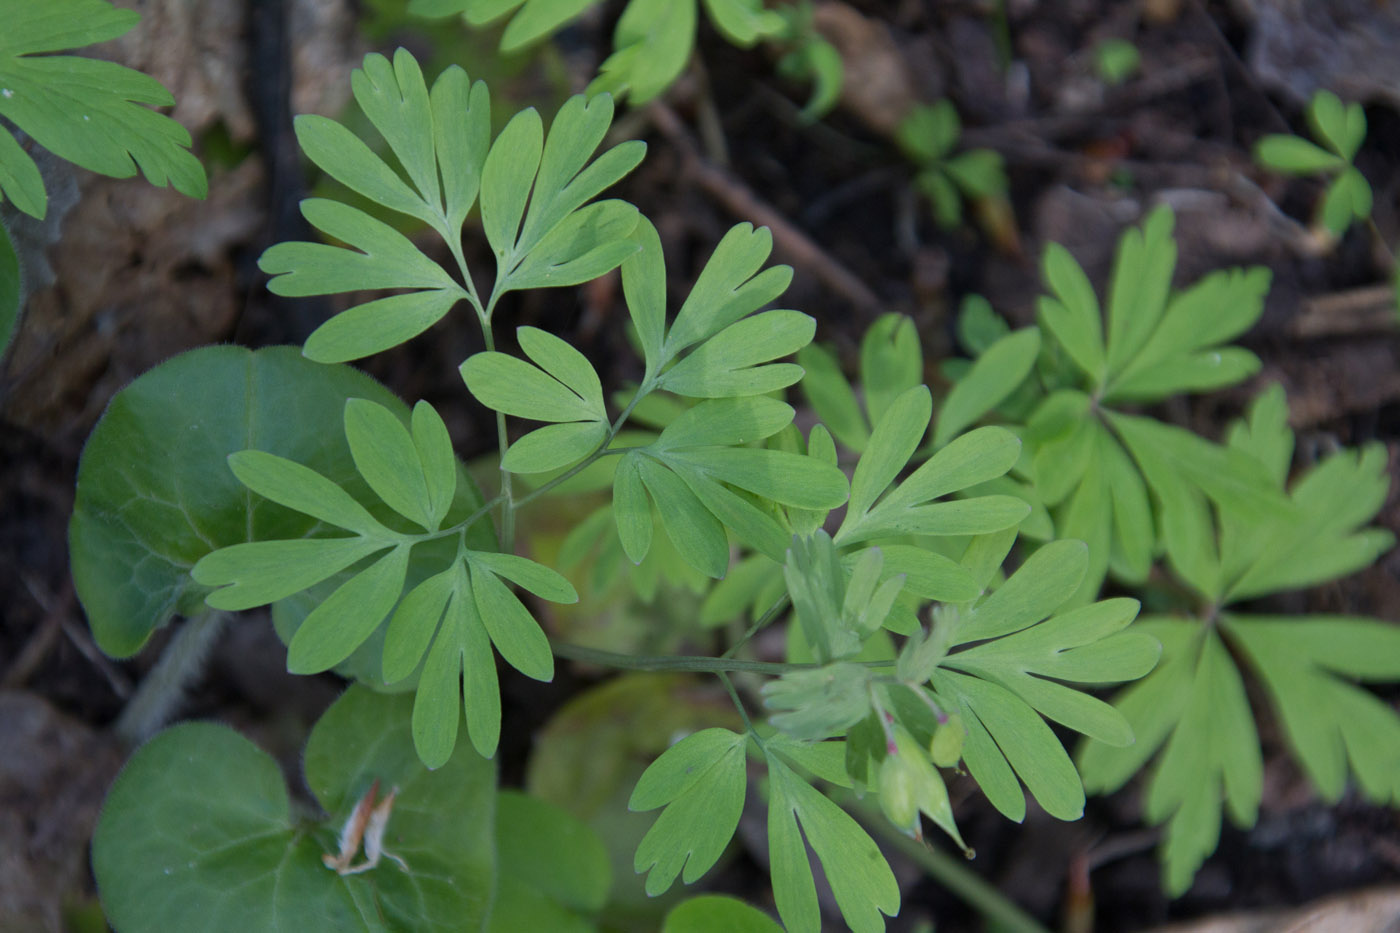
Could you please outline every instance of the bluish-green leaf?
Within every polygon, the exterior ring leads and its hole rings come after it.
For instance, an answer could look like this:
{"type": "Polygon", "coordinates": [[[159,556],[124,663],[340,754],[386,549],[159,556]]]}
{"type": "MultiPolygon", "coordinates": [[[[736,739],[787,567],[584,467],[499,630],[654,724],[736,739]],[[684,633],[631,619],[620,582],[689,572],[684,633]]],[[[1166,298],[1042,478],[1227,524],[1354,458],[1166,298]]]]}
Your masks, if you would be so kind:
{"type": "Polygon", "coordinates": [[[384,620],[401,596],[407,571],[410,545],[399,545],[338,588],[305,619],[288,646],[288,670],[293,673],[310,674],[328,670],[346,659],[384,620]]]}
{"type": "Polygon", "coordinates": [[[474,554],[471,562],[471,585],[477,609],[494,645],[507,662],[527,676],[540,681],[552,681],[554,671],[553,656],[547,639],[539,624],[521,602],[505,585],[482,559],[486,555],[474,554]]]}

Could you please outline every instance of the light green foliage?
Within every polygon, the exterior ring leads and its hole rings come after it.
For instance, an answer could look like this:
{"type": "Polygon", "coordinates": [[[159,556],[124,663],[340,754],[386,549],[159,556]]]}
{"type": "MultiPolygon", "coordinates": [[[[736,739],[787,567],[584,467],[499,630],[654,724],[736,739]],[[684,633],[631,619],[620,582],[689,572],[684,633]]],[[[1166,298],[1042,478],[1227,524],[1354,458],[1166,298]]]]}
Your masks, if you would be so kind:
{"type": "Polygon", "coordinates": [[[802,120],[816,121],[830,112],[839,101],[844,82],[844,63],[838,50],[816,30],[814,22],[814,7],[811,0],[798,0],[777,7],[775,11],[784,18],[785,27],[776,37],[787,50],[777,62],[777,71],[786,78],[811,84],[812,89],[807,102],[800,113],[802,120]]]}
{"type": "Polygon", "coordinates": [[[614,268],[636,249],[627,238],[638,218],[634,207],[616,199],[587,203],[635,167],[646,148],[639,142],[625,142],[589,162],[612,120],[611,99],[574,97],[561,109],[547,139],[535,110],[522,111],[491,142],[489,93],[482,81],[472,85],[461,68],[449,67],[429,89],[414,57],[401,48],[391,61],[371,53],[352,79],[356,101],[403,166],[407,180],[338,122],[312,115],[297,117],[296,132],[305,154],[332,178],[382,206],[425,223],[439,234],[456,260],[456,278],[390,226],[347,204],[312,198],[301,205],[308,222],[346,246],[311,243],[281,243],[264,253],[259,266],[274,277],[268,287],[277,294],[299,296],[394,288],[400,293],[358,305],[325,322],[306,343],[305,354],[321,362],[345,361],[385,350],[426,330],[463,299],[487,322],[500,296],[514,289],[576,285],[614,268]],[[483,303],[463,258],[461,227],[476,203],[496,260],[495,284],[483,303]]]}
{"type": "Polygon", "coordinates": [[[647,874],[646,892],[654,897],[668,889],[679,874],[688,885],[699,879],[719,858],[738,825],[746,791],[745,737],[725,729],[711,728],[690,735],[657,758],[638,781],[627,807],[632,811],[645,811],[666,807],[637,848],[635,870],[647,874]]]}
{"type": "Polygon", "coordinates": [[[1359,102],[1344,105],[1336,95],[1326,90],[1318,90],[1307,107],[1307,121],[1316,143],[1295,135],[1275,134],[1260,139],[1255,149],[1255,161],[1264,168],[1286,174],[1304,176],[1320,175],[1328,179],[1327,186],[1318,207],[1318,222],[1334,236],[1341,236],[1354,221],[1364,221],[1370,218],[1373,199],[1371,187],[1363,175],[1355,168],[1354,160],[1366,135],[1367,127],[1365,114],[1359,102]]]}
{"type": "MultiPolygon", "coordinates": [[[[0,49],[0,113],[50,152],[89,170],[121,179],[140,172],[155,186],[171,185],[186,195],[203,198],[208,192],[204,169],[190,151],[189,132],[169,118],[148,108],[174,105],[171,94],[154,79],[114,63],[81,57],[47,54],[111,40],[131,30],[141,18],[135,11],[116,8],[106,0],[47,0],[43,3],[11,5],[0,49]]],[[[25,213],[41,220],[46,214],[47,198],[37,165],[8,130],[0,133],[0,191],[25,213]]]]}
{"type": "MultiPolygon", "coordinates": [[[[93,865],[104,907],[114,927],[126,933],[175,930],[328,928],[371,931],[484,930],[496,871],[492,824],[495,789],[491,765],[463,744],[438,771],[429,771],[416,759],[408,726],[410,700],[352,687],[320,720],[306,745],[305,779],[324,815],[310,818],[293,812],[278,762],[226,727],[202,723],[181,724],[160,734],[134,754],[108,794],[93,842],[93,865]],[[394,793],[383,838],[384,856],[375,868],[349,875],[328,869],[322,858],[339,853],[341,828],[373,785],[379,801],[394,793]]],[[[369,854],[368,848],[353,859],[356,866],[369,854]]]]}
{"type": "Polygon", "coordinates": [[[400,532],[379,521],[335,483],[303,465],[259,450],[242,451],[228,457],[232,472],[249,490],[269,500],[354,534],[348,537],[262,541],[229,546],[204,556],[190,571],[200,584],[218,588],[206,598],[215,609],[241,610],[287,598],[373,556],[377,558],[344,581],[304,618],[289,644],[288,670],[314,674],[342,663],[393,613],[384,640],[384,681],[391,683],[406,678],[422,664],[414,716],[414,739],[425,762],[435,768],[445,761],[455,744],[460,680],[465,672],[469,731],[480,753],[493,755],[500,728],[491,643],[508,663],[537,680],[553,678],[552,653],[538,624],[501,578],[554,602],[576,602],[575,589],[558,573],[526,558],[459,547],[449,566],[404,593],[411,553],[415,545],[468,531],[470,522],[439,532],[454,490],[453,457],[445,428],[429,404],[419,401],[412,420],[412,435],[382,406],[356,398],[345,403],[345,433],[358,472],[381,500],[423,532],[400,532]]]}
{"type": "MultiPolygon", "coordinates": [[[[1331,802],[1341,797],[1349,763],[1365,796],[1379,803],[1400,803],[1400,717],[1357,683],[1400,680],[1400,628],[1379,621],[1344,617],[1285,619],[1218,610],[1230,603],[1333,579],[1366,566],[1394,543],[1388,531],[1362,527],[1381,507],[1388,485],[1385,451],[1376,445],[1357,451],[1339,451],[1302,475],[1287,490],[1292,508],[1269,519],[1250,518],[1228,505],[1186,501],[1182,532],[1166,537],[1168,556],[1181,579],[1211,607],[1204,619],[1149,617],[1133,627],[1163,642],[1163,662],[1147,678],[1123,691],[1114,702],[1138,736],[1135,747],[1115,749],[1093,740],[1080,749],[1079,766],[1089,792],[1111,792],[1154,759],[1143,812],[1150,821],[1168,824],[1163,850],[1165,887],[1180,895],[1218,841],[1221,803],[1237,825],[1253,826],[1262,792],[1261,752],[1236,656],[1261,679],[1292,748],[1320,793],[1331,802]]],[[[1276,386],[1255,400],[1247,419],[1232,426],[1229,450],[1255,460],[1276,490],[1283,491],[1294,447],[1283,392],[1276,386]]]]}
{"type": "Polygon", "coordinates": [[[961,132],[961,122],[950,100],[943,99],[931,105],[918,105],[903,120],[897,130],[897,142],[918,169],[914,184],[929,200],[937,220],[944,227],[957,227],[963,220],[962,200],[1004,197],[1008,190],[1002,157],[990,149],[973,149],[954,154],[961,132]]]}
{"type": "Polygon", "coordinates": [[[1206,391],[1235,383],[1258,371],[1259,360],[1246,349],[1221,345],[1248,329],[1262,312],[1270,274],[1262,268],[1217,271],[1179,292],[1171,288],[1176,259],[1171,210],[1161,206],[1121,238],[1104,309],[1086,275],[1067,251],[1053,242],[1046,250],[1042,268],[1049,293],[1039,300],[1039,331],[1006,332],[982,302],[967,305],[959,327],[963,340],[978,360],[953,372],[959,378],[945,404],[956,426],[977,421],[1000,409],[1025,425],[1019,432],[1026,445],[1012,481],[986,488],[1024,497],[1037,513],[1035,536],[1049,536],[1049,522],[1039,523],[1039,509],[1049,508],[1055,534],[1088,542],[1092,562],[1076,599],[1090,600],[1108,572],[1127,582],[1143,582],[1158,551],[1188,559],[1189,549],[1162,544],[1183,535],[1182,526],[1211,499],[1261,518],[1287,509],[1254,459],[1122,408],[1159,401],[1177,393],[1206,391]],[[1027,361],[1038,340],[1030,334],[1039,333],[1040,358],[1027,361]]]}
{"type": "Polygon", "coordinates": [[[819,861],[845,922],[854,933],[877,933],[885,928],[882,915],[895,916],[899,905],[899,886],[879,849],[852,817],[800,777],[779,755],[770,749],[765,757],[769,772],[768,839],[774,894],[785,928],[792,933],[817,933],[822,925],[807,849],[809,845],[819,861]]]}
{"type": "MultiPolygon", "coordinates": [[[[697,20],[697,0],[629,0],[616,25],[613,54],[600,65],[600,73],[588,90],[592,93],[627,94],[634,104],[644,103],[658,96],[676,80],[689,60],[694,45],[697,20]]],[[[545,39],[594,4],[597,0],[410,0],[409,13],[434,18],[458,14],[476,28],[511,15],[501,39],[501,51],[514,52],[545,39]]],[[[702,0],[711,23],[733,44],[748,48],[760,40],[783,36],[787,23],[777,12],[766,10],[761,0],[702,0]]]]}

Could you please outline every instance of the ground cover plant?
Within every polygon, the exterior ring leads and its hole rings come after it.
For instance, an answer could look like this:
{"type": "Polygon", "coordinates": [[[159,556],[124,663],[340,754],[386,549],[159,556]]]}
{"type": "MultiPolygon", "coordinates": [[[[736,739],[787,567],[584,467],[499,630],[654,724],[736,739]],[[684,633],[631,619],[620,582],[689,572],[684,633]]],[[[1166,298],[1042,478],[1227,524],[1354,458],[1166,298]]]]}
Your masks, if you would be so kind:
{"type": "MultiPolygon", "coordinates": [[[[405,48],[364,57],[350,78],[355,114],[297,117],[294,140],[323,180],[300,206],[307,232],[262,250],[256,264],[273,295],[335,307],[297,346],[201,346],[156,365],[117,394],[85,443],[68,535],[74,588],[97,648],[112,659],[155,657],[112,729],[133,749],[96,819],[90,858],[104,917],[118,931],[333,925],[344,929],[900,929],[944,914],[921,901],[944,887],[1007,929],[1043,927],[966,867],[1039,825],[1103,820],[1093,795],[1136,789],[1167,898],[1209,885],[1209,856],[1232,841],[1220,824],[1266,827],[1270,773],[1289,760],[1326,804],[1400,803],[1395,625],[1343,609],[1299,616],[1279,594],[1344,578],[1387,554],[1394,535],[1372,526],[1390,490],[1385,447],[1297,444],[1283,388],[1256,378],[1269,358],[1248,334],[1266,318],[1270,270],[1191,260],[1180,206],[1144,209],[1120,231],[1112,269],[1095,268],[1055,242],[1037,249],[1038,295],[1019,307],[970,295],[948,328],[967,358],[938,352],[926,318],[870,312],[843,345],[814,342],[828,324],[789,306],[791,232],[746,221],[710,228],[679,252],[673,228],[630,185],[653,161],[601,83],[556,105],[527,108],[456,66],[432,74],[405,48]],[[287,680],[341,693],[306,734],[173,720],[206,671],[239,666],[225,639],[270,618],[287,680]],[[407,353],[447,371],[446,389],[390,388],[366,374],[407,353]],[[1220,432],[1183,426],[1181,399],[1216,394],[1245,411],[1220,432]],[[563,301],[599,309],[591,342],[553,311],[563,301]],[[492,438],[463,445],[463,410],[492,438]],[[520,718],[542,696],[548,718],[520,718]]],[[[959,237],[963,201],[1011,198],[1010,165],[946,103],[915,109],[897,133],[945,237],[959,237]]],[[[1350,199],[1347,223],[1363,219],[1359,111],[1319,98],[1311,112],[1331,201],[1350,199]]],[[[425,12],[511,15],[507,42],[539,41],[583,5],[442,3],[425,12]]],[[[778,28],[759,5],[704,3],[719,29],[739,12],[778,28]]],[[[1258,157],[1281,172],[1304,146],[1265,139],[1258,157]]],[[[66,11],[118,26],[132,22],[100,1],[66,11]]],[[[622,10],[621,37],[660,8],[635,1],[622,10]]],[[[1130,88],[1151,52],[1102,81],[1130,88]]],[[[167,127],[168,158],[194,161],[167,127]]],[[[106,35],[77,28],[54,50],[106,35]]],[[[1066,899],[1066,925],[1084,921],[1084,904],[1066,899]]]]}

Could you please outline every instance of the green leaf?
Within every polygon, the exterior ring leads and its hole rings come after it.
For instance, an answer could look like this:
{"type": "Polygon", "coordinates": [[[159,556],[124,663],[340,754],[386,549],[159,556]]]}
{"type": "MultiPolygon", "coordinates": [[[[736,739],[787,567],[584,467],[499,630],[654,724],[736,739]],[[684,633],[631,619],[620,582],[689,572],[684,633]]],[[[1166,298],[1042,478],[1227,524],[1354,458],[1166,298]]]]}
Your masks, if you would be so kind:
{"type": "Polygon", "coordinates": [[[992,410],[1009,396],[1029,374],[1040,351],[1040,331],[1033,327],[1010,333],[986,347],[967,374],[956,383],[939,408],[933,441],[935,447],[945,446],[951,439],[992,410]]]}
{"type": "Polygon", "coordinates": [[[495,873],[493,838],[494,776],[489,764],[463,747],[441,771],[429,772],[416,762],[408,732],[408,700],[353,687],[320,719],[309,740],[305,759],[308,784],[328,820],[293,815],[278,762],[229,729],[206,723],[186,723],[163,732],[135,753],[109,792],[93,841],[93,866],[108,919],[122,930],[139,933],[171,930],[325,928],[352,931],[407,931],[425,928],[484,930],[495,873]],[[380,800],[395,790],[383,847],[409,867],[405,870],[387,856],[373,870],[343,875],[327,869],[321,858],[338,852],[337,834],[357,803],[377,780],[380,800]],[[154,794],[163,802],[157,809],[148,805],[154,794]]]}
{"type": "Polygon", "coordinates": [[[786,266],[777,266],[761,271],[771,251],[773,238],[767,228],[754,229],[751,224],[745,223],[731,228],[718,244],[677,315],[663,345],[661,359],[663,363],[675,358],[682,350],[708,339],[775,298],[784,291],[791,280],[793,270],[786,266]]]}
{"type": "Polygon", "coordinates": [[[705,8],[714,26],[732,43],[744,48],[751,47],[758,39],[779,35],[786,28],[782,17],[775,12],[766,11],[761,0],[705,0],[705,8]]]}
{"type": "Polygon", "coordinates": [[[684,901],[668,912],[663,922],[661,933],[782,933],[782,929],[763,912],[737,899],[722,895],[702,895],[684,901]]]}
{"type": "Polygon", "coordinates": [[[328,523],[380,540],[391,541],[395,536],[378,521],[343,488],[310,468],[291,460],[259,450],[244,450],[227,456],[228,466],[243,485],[260,496],[328,523]]]}
{"type": "Polygon", "coordinates": [[[1088,550],[1082,542],[1071,540],[1058,540],[1045,545],[1032,554],[1011,577],[982,602],[964,615],[953,639],[954,645],[1011,634],[1022,630],[1046,618],[1076,591],[1088,565],[1088,550]]]}
{"type": "Polygon", "coordinates": [[[1156,208],[1145,219],[1140,230],[1131,228],[1120,238],[1110,291],[1106,369],[1110,378],[1118,373],[1146,344],[1165,311],[1177,254],[1172,234],[1174,216],[1170,208],[1164,205],[1156,208]]]}
{"type": "Polygon", "coordinates": [[[889,406],[876,424],[852,477],[850,500],[844,524],[858,525],[906,465],[927,430],[932,410],[931,394],[926,386],[918,386],[905,391],[889,406]]]}
{"type": "Polygon", "coordinates": [[[1373,195],[1368,182],[1358,170],[1348,167],[1329,185],[1320,208],[1320,217],[1323,224],[1334,236],[1340,236],[1354,220],[1365,220],[1370,216],[1373,204],[1373,195]]]}
{"type": "Polygon", "coordinates": [[[746,789],[744,737],[726,729],[712,728],[696,732],[670,747],[642,773],[628,803],[628,810],[640,812],[666,807],[637,848],[634,865],[637,873],[647,872],[646,892],[653,897],[669,889],[679,874],[687,885],[696,881],[713,866],[734,834],[742,810],[746,789]]]}
{"type": "Polygon", "coordinates": [[[590,94],[605,92],[620,94],[625,91],[634,105],[643,104],[658,96],[679,76],[689,59],[693,48],[697,14],[694,0],[676,3],[669,0],[630,0],[618,22],[613,41],[616,51],[599,65],[599,75],[588,88],[590,94]]]}
{"type": "Polygon", "coordinates": [[[1007,763],[1047,813],[1061,820],[1077,820],[1083,813],[1084,793],[1077,770],[1045,721],[1023,700],[996,683],[942,669],[934,673],[932,684],[939,697],[952,698],[969,732],[963,750],[963,760],[992,803],[1008,817],[1019,822],[1024,816],[1024,799],[1006,770],[1007,763]]]}
{"type": "MultiPolygon", "coordinates": [[[[438,506],[430,498],[422,464],[414,440],[401,421],[386,408],[368,400],[352,399],[347,401],[344,416],[346,437],[358,470],[378,496],[395,511],[429,531],[437,531],[432,515],[438,506]]],[[[448,470],[453,474],[449,447],[448,470]]]]}
{"type": "Polygon", "coordinates": [[[470,553],[469,559],[472,563],[489,568],[492,572],[513,582],[541,598],[558,603],[574,603],[578,601],[578,594],[566,578],[550,567],[524,557],[492,551],[475,551],[470,553]]]}
{"type": "Polygon", "coordinates": [[[554,671],[553,656],[547,639],[539,624],[516,596],[501,582],[496,573],[499,567],[486,563],[487,554],[474,552],[468,556],[471,573],[471,587],[480,617],[496,648],[509,664],[532,679],[548,682],[552,680],[554,671]]]}
{"type": "Polygon", "coordinates": [[[1039,317],[1044,327],[1052,334],[1082,371],[1097,385],[1106,376],[1106,361],[1099,305],[1092,286],[1080,266],[1064,248],[1053,242],[1047,247],[1043,261],[1043,274],[1055,297],[1042,297],[1037,304],[1039,317]]]}
{"type": "Polygon", "coordinates": [[[666,279],[664,257],[659,237],[651,221],[642,216],[632,234],[632,240],[641,247],[621,264],[621,275],[625,300],[643,352],[648,378],[658,372],[662,363],[662,347],[664,339],[666,312],[666,279]]]}
{"type": "Polygon", "coordinates": [[[990,149],[976,149],[960,153],[943,163],[942,169],[968,198],[983,198],[1004,197],[1008,189],[1008,182],[1004,168],[1004,160],[1000,154],[990,149]]]}
{"type": "Polygon", "coordinates": [[[888,407],[908,390],[924,383],[924,368],[921,348],[917,332],[911,319],[899,314],[884,314],[867,329],[861,343],[861,380],[870,424],[876,424],[883,418],[888,407]]]}
{"type": "Polygon", "coordinates": [[[1255,161],[1265,168],[1282,173],[1296,175],[1307,175],[1340,169],[1346,164],[1346,160],[1299,137],[1291,135],[1275,134],[1264,137],[1257,143],[1254,152],[1255,161]]]}
{"type": "MultiPolygon", "coordinates": [[[[53,0],[31,10],[15,11],[0,45],[0,114],[53,154],[99,174],[125,179],[140,171],[150,183],[162,188],[169,184],[185,195],[203,199],[209,190],[204,170],[190,150],[190,134],[173,120],[148,108],[174,105],[172,95],[155,79],[113,62],[73,56],[46,54],[111,40],[128,32],[140,19],[135,12],[115,8],[104,0],[53,0]]],[[[32,159],[11,136],[0,145],[0,189],[22,211],[42,220],[47,210],[41,177],[32,159]]]]}
{"type": "Polygon", "coordinates": [[[456,571],[454,567],[430,577],[409,591],[400,602],[392,617],[387,630],[383,655],[383,672],[385,681],[392,684],[410,676],[422,660],[435,634],[452,595],[456,571]]]}
{"type": "Polygon", "coordinates": [[[1157,662],[1161,647],[1150,636],[1135,632],[1121,632],[1137,615],[1138,602],[1128,599],[1113,599],[1072,610],[1003,638],[987,642],[947,657],[945,665],[995,682],[1011,691],[1047,718],[1106,743],[1121,747],[1133,743],[1133,732],[1122,714],[1098,699],[1058,682],[1107,683],[1138,679],[1148,673],[1157,662]]]}
{"type": "Polygon", "coordinates": [[[794,353],[809,344],[815,331],[815,320],[801,312],[776,310],[759,314],[734,323],[703,343],[658,380],[658,387],[685,396],[711,398],[765,394],[799,382],[803,375],[802,367],[792,364],[756,365],[794,353]]]}
{"type": "Polygon", "coordinates": [[[456,463],[450,436],[441,417],[430,403],[420,400],[413,408],[411,419],[412,438],[422,471],[427,493],[429,530],[437,530],[446,516],[457,493],[456,463]]]}
{"type": "Polygon", "coordinates": [[[812,669],[791,671],[763,686],[764,706],[777,712],[768,717],[774,726],[797,740],[816,741],[841,734],[870,713],[869,685],[870,673],[864,666],[851,663],[835,663],[812,669]]]}
{"type": "Polygon", "coordinates": [[[259,542],[231,545],[202,557],[191,570],[191,579],[204,586],[221,588],[209,594],[206,601],[211,608],[229,611],[239,611],[271,603],[299,592],[334,575],[367,556],[386,547],[390,542],[364,537],[329,539],[301,539],[259,542]]]}
{"type": "Polygon", "coordinates": [[[817,933],[821,928],[820,913],[803,836],[819,860],[846,924],[856,933],[876,933],[884,929],[884,916],[895,916],[899,906],[899,887],[882,853],[854,819],[803,780],[776,755],[767,754],[770,788],[768,831],[773,892],[784,926],[793,933],[817,933]]]}
{"type": "Polygon", "coordinates": [[[1366,120],[1364,111],[1359,103],[1344,105],[1336,95],[1326,90],[1319,90],[1314,95],[1307,108],[1307,118],[1316,138],[1326,143],[1329,148],[1348,163],[1352,160],[1366,135],[1366,120]]]}
{"type": "Polygon", "coordinates": [[[934,527],[933,533],[979,533],[976,529],[985,523],[994,527],[980,527],[981,532],[997,530],[1019,522],[1030,510],[1024,503],[973,500],[925,506],[928,501],[1003,475],[1015,462],[1020,452],[1020,441],[1004,428],[984,427],[964,434],[939,451],[865,514],[849,511],[835,538],[839,544],[850,544],[881,535],[924,527],[934,527]],[[960,530],[938,531],[936,527],[951,515],[960,515],[965,519],[960,530]]]}
{"type": "Polygon", "coordinates": [[[635,210],[621,202],[601,202],[584,209],[583,205],[635,168],[645,152],[645,145],[637,141],[624,142],[588,163],[612,123],[613,105],[609,97],[575,95],[562,106],[552,123],[547,140],[543,140],[539,117],[529,110],[521,113],[502,131],[487,157],[482,180],[482,221],[498,260],[496,296],[514,288],[574,284],[619,265],[636,250],[627,238],[636,224],[635,210]]]}
{"type": "Polygon", "coordinates": [[[946,99],[941,99],[931,105],[914,106],[897,127],[896,138],[901,148],[917,162],[926,163],[941,159],[950,152],[956,144],[961,132],[961,123],[956,110],[952,103],[946,99]]]}
{"type": "Polygon", "coordinates": [[[804,370],[801,386],[804,396],[822,422],[842,445],[853,451],[863,452],[868,441],[870,431],[854,392],[841,370],[839,363],[829,350],[816,345],[808,345],[798,352],[797,360],[804,370]]]}
{"type": "Polygon", "coordinates": [[[498,269],[509,269],[527,204],[543,151],[544,133],[542,121],[533,107],[516,114],[496,138],[489,151],[483,166],[481,193],[481,219],[487,239],[497,257],[498,269]]]}
{"type": "Polygon", "coordinates": [[[293,673],[310,674],[328,670],[348,658],[385,619],[398,601],[406,579],[410,546],[402,543],[339,587],[305,619],[288,646],[288,670],[293,673]]]}
{"type": "Polygon", "coordinates": [[[640,564],[650,550],[653,527],[651,508],[640,473],[641,454],[630,453],[624,456],[614,475],[613,498],[613,514],[624,551],[634,564],[640,564]]]}
{"type": "Polygon", "coordinates": [[[596,398],[583,397],[564,383],[537,367],[504,353],[489,351],[470,356],[460,367],[462,377],[468,388],[481,403],[494,410],[518,417],[547,422],[597,421],[607,418],[600,393],[596,398]]]}
{"type": "Polygon", "coordinates": [[[501,462],[502,467],[511,472],[521,474],[535,474],[552,472],[573,465],[601,447],[608,436],[608,424],[604,421],[582,421],[548,425],[526,434],[511,444],[501,462]]]}
{"type": "Polygon", "coordinates": [[[772,398],[758,396],[705,401],[687,409],[664,429],[653,446],[663,451],[706,446],[737,446],[762,440],[775,434],[791,422],[794,412],[791,406],[772,398]]]}
{"type": "Polygon", "coordinates": [[[635,460],[645,487],[655,503],[668,537],[688,564],[711,578],[718,579],[724,576],[729,563],[729,546],[723,527],[680,477],[650,457],[642,456],[635,460]]]}
{"type": "Polygon", "coordinates": [[[1394,740],[1400,735],[1400,718],[1389,706],[1348,680],[1400,681],[1400,628],[1377,620],[1316,616],[1303,619],[1229,615],[1221,620],[1231,640],[1239,645],[1265,684],[1293,750],[1323,798],[1335,804],[1345,789],[1348,761],[1367,797],[1381,804],[1400,801],[1400,748],[1394,740]]]}
{"type": "Polygon", "coordinates": [[[586,919],[603,908],[612,884],[612,870],[603,841],[595,831],[565,809],[538,798],[516,791],[502,790],[497,797],[495,831],[498,863],[497,890],[492,909],[490,930],[504,933],[529,929],[571,930],[591,929],[586,919]]]}
{"type": "MultiPolygon", "coordinates": [[[[371,378],[344,366],[322,366],[303,359],[293,348],[270,348],[253,352],[232,347],[208,347],[178,356],[146,373],[116,395],[88,441],[79,467],[77,497],[68,536],[75,586],[100,649],[120,658],[137,652],[151,634],[176,614],[202,614],[208,588],[194,582],[188,570],[206,555],[222,547],[254,541],[301,538],[318,532],[318,520],[261,498],[239,482],[228,467],[227,456],[250,446],[298,462],[334,483],[356,489],[362,502],[373,501],[358,479],[341,427],[346,398],[369,398],[407,416],[401,402],[371,378]]],[[[480,501],[473,487],[464,485],[461,492],[480,501]]],[[[341,509],[361,521],[360,509],[341,509]]]]}
{"type": "Polygon", "coordinates": [[[836,467],[811,457],[777,450],[733,447],[698,447],[664,452],[664,460],[688,465],[697,468],[712,479],[745,489],[773,502],[805,509],[833,509],[844,503],[848,497],[845,475],[836,467]]]}

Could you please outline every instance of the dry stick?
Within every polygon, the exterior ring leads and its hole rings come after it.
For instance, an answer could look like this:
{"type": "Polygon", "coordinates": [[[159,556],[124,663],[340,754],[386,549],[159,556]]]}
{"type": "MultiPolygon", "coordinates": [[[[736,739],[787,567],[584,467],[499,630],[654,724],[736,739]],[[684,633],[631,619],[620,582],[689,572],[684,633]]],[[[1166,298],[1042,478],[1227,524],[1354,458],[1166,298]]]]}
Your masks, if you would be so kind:
{"type": "Polygon", "coordinates": [[[1304,299],[1299,314],[1290,322],[1289,333],[1300,338],[1316,338],[1394,332],[1400,325],[1395,308],[1395,289],[1388,285],[1375,285],[1304,299]]]}
{"type": "Polygon", "coordinates": [[[826,286],[852,303],[863,315],[872,318],[884,309],[884,303],[864,282],[771,206],[757,197],[747,186],[727,172],[711,164],[701,156],[694,141],[675,112],[664,104],[653,102],[646,110],[652,124],[681,154],[687,171],[698,185],[722,203],[731,213],[770,229],[776,246],[788,259],[811,274],[826,286]]]}
{"type": "Polygon", "coordinates": [[[30,678],[47,657],[61,632],[63,619],[74,609],[74,593],[71,580],[64,588],[57,600],[40,599],[40,594],[34,585],[29,586],[31,593],[45,611],[45,616],[26,641],[18,654],[0,679],[0,688],[9,689],[22,687],[30,678]]]}

